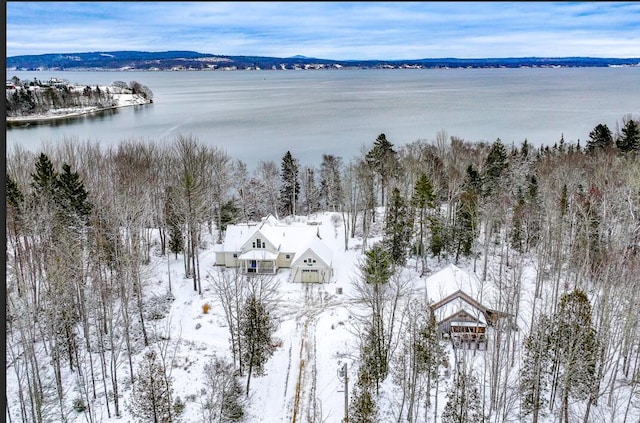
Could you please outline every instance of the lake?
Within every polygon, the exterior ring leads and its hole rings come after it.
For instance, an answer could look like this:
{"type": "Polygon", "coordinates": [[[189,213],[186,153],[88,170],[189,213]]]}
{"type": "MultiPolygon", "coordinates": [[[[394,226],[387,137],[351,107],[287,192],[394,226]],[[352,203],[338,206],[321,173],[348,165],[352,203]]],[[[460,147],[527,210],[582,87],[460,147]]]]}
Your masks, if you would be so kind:
{"type": "Polygon", "coordinates": [[[152,140],[170,144],[178,134],[195,136],[200,142],[224,149],[233,159],[241,159],[252,169],[260,160],[273,160],[279,164],[287,150],[304,165],[320,165],[322,154],[335,154],[347,162],[359,154],[363,146],[369,147],[381,132],[397,147],[416,140],[434,140],[439,130],[468,141],[495,141],[498,137],[507,145],[520,145],[525,138],[534,146],[555,144],[563,136],[567,143],[579,141],[583,147],[591,130],[600,123],[607,124],[614,133],[623,115],[630,114],[637,118],[640,111],[640,67],[608,68],[437,69],[372,70],[160,72],[49,72],[25,72],[7,71],[7,80],[14,75],[24,80],[62,78],[74,84],[107,85],[115,81],[138,81],[154,92],[154,103],[146,106],[123,108],[117,111],[58,123],[6,129],[7,150],[18,144],[36,152],[45,143],[55,143],[65,138],[99,141],[101,145],[115,145],[124,140],[152,140]]]}

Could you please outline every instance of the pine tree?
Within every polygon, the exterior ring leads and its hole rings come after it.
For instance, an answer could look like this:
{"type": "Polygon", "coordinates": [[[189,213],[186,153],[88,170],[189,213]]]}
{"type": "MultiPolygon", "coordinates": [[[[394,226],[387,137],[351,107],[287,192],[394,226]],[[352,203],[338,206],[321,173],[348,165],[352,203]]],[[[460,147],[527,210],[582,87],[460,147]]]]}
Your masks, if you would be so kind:
{"type": "Polygon", "coordinates": [[[372,391],[373,387],[373,380],[366,367],[361,366],[358,372],[358,377],[354,386],[349,406],[349,417],[348,419],[350,423],[378,423],[378,408],[372,391]]]}
{"type": "Polygon", "coordinates": [[[591,306],[585,293],[580,290],[575,290],[561,297],[558,310],[554,316],[551,346],[552,357],[558,376],[558,381],[561,392],[561,411],[562,419],[565,423],[569,423],[569,413],[568,408],[570,396],[576,399],[586,399],[597,382],[596,377],[596,369],[598,345],[595,329],[592,324],[591,315],[591,306]]]}
{"type": "Polygon", "coordinates": [[[492,145],[488,155],[485,161],[485,167],[482,182],[484,188],[483,193],[484,196],[488,196],[495,192],[495,189],[501,177],[508,167],[507,155],[505,147],[501,140],[497,139],[492,145]]]}
{"type": "Polygon", "coordinates": [[[264,366],[270,357],[274,354],[275,348],[272,344],[271,337],[275,329],[275,324],[265,306],[253,293],[246,300],[245,304],[242,310],[240,340],[243,359],[243,364],[247,369],[247,381],[246,392],[248,396],[250,386],[251,374],[262,375],[264,370],[264,366]]]}
{"type": "Polygon", "coordinates": [[[182,231],[178,226],[174,225],[170,225],[169,230],[169,242],[168,240],[169,251],[175,255],[176,259],[179,253],[183,252],[184,248],[184,237],[182,231]]]}
{"type": "Polygon", "coordinates": [[[297,162],[291,155],[290,151],[287,151],[282,160],[281,165],[281,184],[279,201],[281,210],[284,215],[295,215],[296,211],[296,206],[300,192],[300,186],[298,178],[298,166],[297,162]]]}
{"type": "Polygon", "coordinates": [[[383,243],[385,247],[389,252],[394,266],[402,266],[406,263],[411,237],[413,231],[412,224],[412,217],[408,206],[402,197],[398,188],[396,186],[392,191],[387,210],[384,232],[383,243]]]}
{"type": "Polygon", "coordinates": [[[24,211],[24,195],[14,180],[6,173],[6,200],[7,222],[11,221],[14,223],[16,230],[22,220],[22,214],[24,211]]]}
{"type": "Polygon", "coordinates": [[[385,284],[389,281],[393,273],[391,266],[392,262],[392,259],[388,251],[379,243],[375,243],[365,254],[365,261],[361,268],[366,283],[371,284],[385,284]]]}
{"type": "Polygon", "coordinates": [[[442,423],[481,423],[483,419],[477,380],[471,371],[467,372],[459,369],[456,376],[454,383],[447,395],[448,400],[442,415],[442,423]]]}
{"type": "Polygon", "coordinates": [[[306,168],[304,180],[304,202],[305,206],[307,215],[318,211],[320,207],[320,193],[318,188],[315,182],[315,174],[314,169],[310,168],[306,168]]]}
{"type": "Polygon", "coordinates": [[[54,168],[52,163],[47,155],[43,153],[41,153],[35,165],[36,173],[31,174],[32,180],[31,184],[34,189],[37,196],[47,201],[53,201],[55,197],[58,186],[58,175],[54,168]]]}
{"type": "Polygon", "coordinates": [[[476,235],[478,224],[478,197],[473,191],[467,190],[461,195],[456,214],[457,220],[456,219],[455,237],[457,245],[456,248],[456,263],[458,259],[460,252],[465,256],[471,256],[473,249],[473,245],[476,235]]]}
{"type": "Polygon", "coordinates": [[[202,392],[203,397],[202,404],[204,420],[209,423],[228,422],[233,422],[241,420],[245,413],[242,395],[242,389],[234,371],[233,364],[220,357],[215,356],[204,366],[203,379],[205,387],[202,392]]]}
{"type": "Polygon", "coordinates": [[[442,220],[441,216],[435,215],[437,216],[429,216],[429,227],[431,235],[429,242],[429,249],[434,257],[439,257],[442,252],[447,248],[447,239],[444,226],[442,220]]]}
{"type": "Polygon", "coordinates": [[[337,156],[323,154],[320,172],[320,196],[323,208],[326,210],[336,211],[342,204],[342,185],[341,178],[342,158],[337,156]]]}
{"type": "Polygon", "coordinates": [[[589,134],[589,139],[586,147],[588,152],[593,152],[597,150],[605,150],[613,147],[614,143],[612,134],[610,130],[606,124],[598,124],[589,134]]]}
{"type": "Polygon", "coordinates": [[[81,221],[86,222],[92,210],[92,206],[88,199],[88,193],[78,173],[74,172],[72,173],[69,165],[65,163],[62,167],[63,171],[59,176],[57,183],[57,191],[59,194],[57,198],[58,202],[67,215],[77,216],[81,221]]]}
{"type": "Polygon", "coordinates": [[[419,257],[423,257],[425,255],[424,234],[425,221],[427,213],[426,210],[434,208],[435,195],[433,185],[430,178],[425,173],[421,173],[414,187],[413,195],[411,201],[412,206],[416,208],[419,228],[418,240],[416,248],[416,252],[419,257]]]}
{"type": "Polygon", "coordinates": [[[380,243],[375,243],[365,254],[365,260],[360,269],[366,284],[372,285],[373,291],[370,298],[371,316],[371,321],[367,326],[363,343],[363,361],[367,362],[368,375],[375,382],[376,392],[379,393],[379,384],[388,375],[389,351],[385,336],[386,329],[383,318],[384,298],[382,285],[388,284],[393,274],[393,261],[387,249],[380,243]]]}
{"type": "Polygon", "coordinates": [[[427,380],[426,389],[426,405],[430,406],[430,393],[434,382],[438,377],[438,369],[445,359],[446,355],[444,348],[440,342],[440,333],[433,309],[428,305],[425,311],[425,307],[420,307],[420,318],[417,323],[418,325],[418,332],[413,346],[415,357],[417,374],[426,375],[427,380]]]}
{"type": "Polygon", "coordinates": [[[510,234],[510,240],[513,247],[516,251],[522,252],[524,251],[523,238],[524,240],[523,229],[523,222],[524,216],[526,212],[525,203],[524,197],[520,188],[519,187],[517,197],[517,202],[513,210],[512,222],[512,226],[510,234]]]}
{"type": "Polygon", "coordinates": [[[366,161],[380,178],[381,202],[383,206],[386,204],[385,199],[385,189],[390,179],[395,173],[398,166],[397,157],[397,153],[393,148],[393,144],[387,140],[385,134],[380,134],[374,142],[372,149],[366,154],[366,161]]]}
{"type": "Polygon", "coordinates": [[[616,142],[618,149],[624,153],[634,151],[640,151],[640,126],[637,121],[631,118],[627,118],[626,122],[624,126],[621,130],[622,134],[618,138],[617,142],[616,142]]]}
{"type": "Polygon", "coordinates": [[[146,423],[150,422],[157,423],[170,423],[173,421],[172,412],[172,394],[173,390],[171,385],[172,381],[167,375],[165,365],[155,351],[148,351],[138,368],[137,378],[133,385],[130,405],[132,414],[139,422],[146,423]]]}
{"type": "Polygon", "coordinates": [[[548,392],[550,358],[550,337],[551,323],[549,318],[543,315],[532,329],[532,333],[525,339],[525,348],[523,361],[520,370],[520,382],[521,406],[523,417],[532,414],[532,423],[537,423],[540,415],[544,416],[543,412],[547,401],[546,395],[548,392]]]}

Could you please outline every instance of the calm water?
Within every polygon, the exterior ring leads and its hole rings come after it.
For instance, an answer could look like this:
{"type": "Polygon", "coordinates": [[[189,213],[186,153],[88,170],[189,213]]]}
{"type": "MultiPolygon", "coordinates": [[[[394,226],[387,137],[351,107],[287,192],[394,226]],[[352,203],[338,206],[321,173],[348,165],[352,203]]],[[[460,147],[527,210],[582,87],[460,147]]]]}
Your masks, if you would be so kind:
{"type": "Polygon", "coordinates": [[[493,141],[499,137],[507,144],[519,145],[525,138],[534,145],[552,145],[563,136],[567,142],[580,141],[584,145],[590,131],[599,123],[605,123],[615,132],[617,122],[626,114],[637,116],[640,111],[640,68],[563,68],[559,69],[350,70],[331,71],[143,72],[7,72],[7,80],[15,75],[22,79],[59,77],[77,83],[93,85],[135,80],[149,87],[154,93],[154,104],[66,122],[7,129],[7,152],[16,143],[36,151],[45,143],[56,143],[66,137],[82,140],[98,141],[103,145],[115,145],[126,139],[153,140],[170,143],[179,134],[196,136],[201,142],[225,149],[234,159],[242,159],[252,168],[261,160],[274,160],[277,164],[288,149],[302,164],[317,165],[323,153],[342,156],[345,162],[358,155],[363,145],[369,146],[381,132],[396,146],[419,139],[434,140],[439,130],[469,141],[493,141]]]}

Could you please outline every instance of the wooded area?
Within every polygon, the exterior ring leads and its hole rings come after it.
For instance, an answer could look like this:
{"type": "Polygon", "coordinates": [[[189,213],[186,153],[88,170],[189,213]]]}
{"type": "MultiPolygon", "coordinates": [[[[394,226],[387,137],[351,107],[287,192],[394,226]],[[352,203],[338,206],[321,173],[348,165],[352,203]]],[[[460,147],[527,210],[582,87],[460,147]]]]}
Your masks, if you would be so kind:
{"type": "MultiPolygon", "coordinates": [[[[7,370],[18,383],[9,395],[19,395],[19,407],[7,410],[11,422],[67,421],[72,410],[85,413],[89,422],[99,421],[91,405],[99,395],[105,402],[108,416],[119,416],[124,405],[120,392],[133,386],[130,406],[139,421],[178,421],[181,404],[171,393],[171,336],[153,322],[161,306],[145,296],[151,255],[181,257],[193,290],[201,294],[205,270],[199,264],[201,236],[208,232],[219,239],[229,223],[255,221],[269,214],[279,217],[329,211],[341,214],[346,250],[349,239],[361,238],[360,295],[369,313],[357,319],[362,335],[357,378],[350,402],[350,422],[381,421],[376,403],[384,380],[390,377],[401,392],[400,416],[410,422],[432,409],[444,365],[457,376],[442,422],[534,421],[552,413],[561,422],[616,421],[640,406],[640,228],[640,121],[625,115],[614,132],[605,125],[596,125],[585,146],[559,141],[552,146],[534,147],[529,144],[469,143],[440,131],[433,142],[417,141],[397,147],[382,133],[354,159],[324,154],[319,166],[299,163],[291,151],[284,152],[282,162],[263,161],[254,169],[191,136],[179,136],[169,145],[129,139],[112,148],[68,138],[36,154],[18,147],[7,153],[6,193],[7,275],[6,282],[7,370]],[[407,287],[400,270],[408,265],[425,275],[429,261],[468,261],[483,281],[489,278],[500,287],[499,309],[517,318],[519,333],[496,330],[488,333],[485,374],[478,374],[463,363],[447,363],[430,304],[404,304],[400,300],[407,287]],[[531,299],[520,296],[524,267],[535,268],[535,295],[531,299]],[[132,355],[147,350],[140,366],[134,368],[132,355]],[[531,302],[532,315],[518,315],[524,301],[531,302]],[[593,414],[602,403],[619,414],[593,414]],[[382,242],[367,241],[382,234],[382,242]],[[73,379],[75,389],[63,385],[73,379]]],[[[241,398],[272,353],[273,313],[277,308],[273,279],[254,277],[249,285],[241,274],[210,273],[229,327],[232,363],[216,357],[205,376],[202,421],[238,421],[243,415],[241,398]]],[[[164,304],[172,302],[169,279],[164,304]]]]}

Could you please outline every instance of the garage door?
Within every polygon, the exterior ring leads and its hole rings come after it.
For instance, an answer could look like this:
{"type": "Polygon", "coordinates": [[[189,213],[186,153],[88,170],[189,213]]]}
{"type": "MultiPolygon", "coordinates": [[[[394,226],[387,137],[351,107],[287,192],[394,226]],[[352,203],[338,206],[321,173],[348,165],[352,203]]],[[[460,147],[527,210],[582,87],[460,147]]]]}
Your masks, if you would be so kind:
{"type": "Polygon", "coordinates": [[[309,283],[318,283],[319,281],[319,271],[316,269],[303,269],[302,272],[302,282],[309,283]]]}

